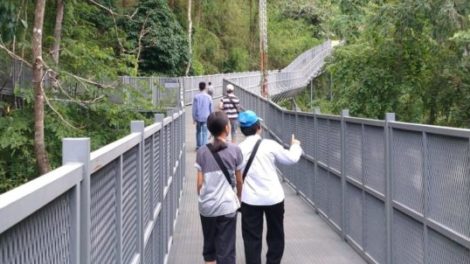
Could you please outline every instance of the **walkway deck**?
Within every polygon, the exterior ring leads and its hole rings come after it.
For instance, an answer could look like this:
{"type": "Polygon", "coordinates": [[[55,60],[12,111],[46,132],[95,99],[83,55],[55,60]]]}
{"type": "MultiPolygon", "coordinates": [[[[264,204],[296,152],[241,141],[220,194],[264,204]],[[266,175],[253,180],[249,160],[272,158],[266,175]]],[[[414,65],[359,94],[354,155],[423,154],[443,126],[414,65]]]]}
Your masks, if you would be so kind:
{"type": "MultiPolygon", "coordinates": [[[[287,264],[322,263],[335,264],[343,263],[352,264],[365,262],[360,256],[335,233],[314,211],[312,207],[299,197],[295,193],[286,183],[284,187],[286,196],[285,205],[285,224],[286,246],[282,263],[287,264]]],[[[168,263],[172,264],[203,263],[202,256],[202,234],[197,206],[196,187],[195,178],[196,172],[194,167],[195,155],[195,127],[192,123],[191,116],[191,111],[189,107],[186,112],[186,140],[187,144],[186,169],[186,177],[180,209],[168,263]]],[[[245,263],[239,216],[237,234],[237,263],[245,263]]],[[[267,245],[263,245],[264,255],[267,245]]]]}

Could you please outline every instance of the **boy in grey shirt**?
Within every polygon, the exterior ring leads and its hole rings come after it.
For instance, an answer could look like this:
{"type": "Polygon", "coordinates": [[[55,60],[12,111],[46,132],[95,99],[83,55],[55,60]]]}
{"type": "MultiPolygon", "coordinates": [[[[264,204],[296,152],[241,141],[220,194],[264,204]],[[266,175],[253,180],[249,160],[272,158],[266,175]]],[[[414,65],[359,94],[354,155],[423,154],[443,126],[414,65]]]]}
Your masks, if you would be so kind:
{"type": "Polygon", "coordinates": [[[208,128],[214,138],[213,144],[204,145],[200,147],[197,152],[195,168],[197,168],[197,189],[199,197],[199,209],[204,239],[203,254],[204,260],[208,263],[235,264],[236,213],[239,207],[239,200],[241,195],[242,179],[240,168],[242,166],[243,158],[240,148],[234,144],[225,141],[230,131],[230,124],[225,112],[218,111],[210,114],[207,120],[208,128]],[[221,161],[228,171],[228,179],[215,159],[213,152],[217,152],[221,161]],[[236,185],[237,193],[233,192],[236,185]]]}

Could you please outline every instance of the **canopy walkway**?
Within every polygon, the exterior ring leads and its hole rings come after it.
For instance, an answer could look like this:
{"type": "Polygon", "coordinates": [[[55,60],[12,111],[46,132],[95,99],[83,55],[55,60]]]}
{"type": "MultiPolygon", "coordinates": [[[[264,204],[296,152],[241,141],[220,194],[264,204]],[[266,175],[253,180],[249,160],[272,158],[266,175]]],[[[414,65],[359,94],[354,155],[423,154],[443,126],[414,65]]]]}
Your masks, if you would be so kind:
{"type": "MultiPolygon", "coordinates": [[[[233,84],[244,108],[255,110],[264,120],[265,136],[286,145],[293,132],[302,143],[304,154],[298,164],[289,168],[280,166],[285,182],[286,200],[286,253],[282,263],[470,263],[470,130],[397,122],[392,113],[387,113],[384,121],[350,117],[346,109],[339,116],[289,111],[279,107],[271,100],[276,96],[291,96],[321,72],[324,58],[331,52],[331,43],[327,42],[304,53],[283,70],[270,72],[268,79],[271,98],[266,99],[259,95],[260,72],[173,78],[171,88],[176,98],[174,107],[165,115],[155,115],[155,124],[145,127],[142,121],[132,121],[129,135],[91,153],[89,138],[63,139],[63,166],[0,196],[0,263],[197,263],[202,262],[202,236],[197,215],[193,162],[194,158],[194,131],[184,105],[189,104],[199,81],[212,81],[218,97],[227,83],[233,84]]],[[[242,239],[237,240],[237,261],[244,264],[242,239]]],[[[157,104],[163,98],[154,88],[149,96],[157,104]]],[[[139,82],[125,76],[124,81],[139,88],[139,82]]],[[[138,79],[153,84],[154,78],[138,79]]]]}

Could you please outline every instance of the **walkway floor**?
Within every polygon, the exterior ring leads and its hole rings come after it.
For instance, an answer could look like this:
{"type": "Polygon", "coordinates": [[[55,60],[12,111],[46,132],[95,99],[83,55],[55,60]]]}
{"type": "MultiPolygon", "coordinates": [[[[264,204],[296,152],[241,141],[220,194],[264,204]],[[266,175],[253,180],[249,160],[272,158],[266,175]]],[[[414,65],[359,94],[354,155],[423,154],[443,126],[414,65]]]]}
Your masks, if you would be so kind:
{"type": "MultiPolygon", "coordinates": [[[[335,264],[343,263],[347,264],[366,263],[360,256],[333,231],[318,215],[314,213],[314,209],[299,197],[295,193],[286,183],[284,188],[286,196],[285,203],[285,225],[286,245],[282,264],[322,263],[335,264]]],[[[186,116],[186,178],[174,236],[168,264],[203,263],[202,254],[202,232],[198,213],[194,161],[195,161],[195,127],[192,123],[191,116],[191,109],[187,107],[186,116]]],[[[245,263],[240,224],[241,220],[239,215],[237,234],[237,263],[241,264],[245,263]]],[[[263,248],[263,263],[266,247],[264,243],[263,248]]]]}

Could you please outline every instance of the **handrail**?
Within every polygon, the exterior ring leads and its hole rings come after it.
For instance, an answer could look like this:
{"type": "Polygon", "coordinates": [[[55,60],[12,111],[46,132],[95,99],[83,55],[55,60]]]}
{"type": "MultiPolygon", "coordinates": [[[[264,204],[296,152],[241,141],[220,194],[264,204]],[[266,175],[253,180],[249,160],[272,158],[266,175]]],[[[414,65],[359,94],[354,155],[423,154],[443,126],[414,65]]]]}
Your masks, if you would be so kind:
{"type": "Polygon", "coordinates": [[[99,263],[103,260],[121,263],[163,261],[168,258],[173,234],[173,227],[176,220],[178,207],[184,176],[184,141],[185,111],[181,109],[170,113],[165,119],[161,113],[155,116],[156,123],[145,128],[143,121],[132,121],[130,134],[95,151],[90,153],[90,138],[71,138],[63,140],[63,165],[56,169],[38,178],[0,195],[0,258],[7,263],[48,263],[52,259],[75,264],[99,263]],[[159,231],[163,226],[164,232],[159,231]]]}
{"type": "Polygon", "coordinates": [[[0,195],[0,234],[14,225],[67,191],[82,180],[82,171],[83,165],[79,163],[71,163],[60,167],[44,175],[22,185],[5,193],[0,195]]]}

